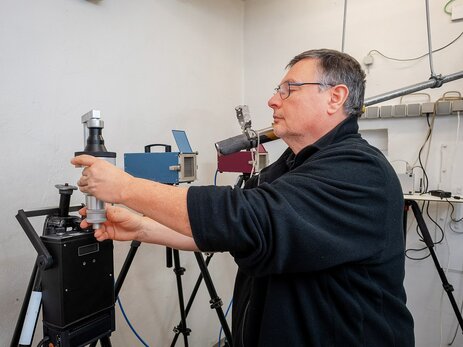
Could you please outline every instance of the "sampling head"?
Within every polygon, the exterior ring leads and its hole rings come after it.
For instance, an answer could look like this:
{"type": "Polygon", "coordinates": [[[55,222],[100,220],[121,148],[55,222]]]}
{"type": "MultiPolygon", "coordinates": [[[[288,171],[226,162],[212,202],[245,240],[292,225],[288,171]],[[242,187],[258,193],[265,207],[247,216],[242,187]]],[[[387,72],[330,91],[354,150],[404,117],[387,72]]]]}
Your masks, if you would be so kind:
{"type": "MultiPolygon", "coordinates": [[[[104,127],[104,123],[100,116],[100,111],[96,110],[92,110],[81,117],[84,130],[84,143],[85,147],[83,151],[75,152],[75,156],[86,154],[94,156],[107,161],[115,165],[116,163],[116,152],[108,152],[104,144],[104,140],[102,136],[102,130],[104,127]]],[[[97,199],[93,196],[86,193],[87,221],[92,224],[94,230],[100,228],[100,224],[106,221],[106,217],[105,202],[97,199]]]]}

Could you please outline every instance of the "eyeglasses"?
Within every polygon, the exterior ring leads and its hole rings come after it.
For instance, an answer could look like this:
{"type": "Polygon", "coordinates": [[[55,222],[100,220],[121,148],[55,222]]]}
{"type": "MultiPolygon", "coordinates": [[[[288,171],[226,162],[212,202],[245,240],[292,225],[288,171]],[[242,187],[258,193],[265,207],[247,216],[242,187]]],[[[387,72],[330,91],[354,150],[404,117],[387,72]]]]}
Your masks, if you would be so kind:
{"type": "MultiPolygon", "coordinates": [[[[291,90],[291,86],[315,85],[326,86],[326,84],[318,82],[285,82],[275,88],[275,90],[274,94],[279,93],[280,96],[282,100],[283,100],[287,99],[290,95],[291,90]]],[[[331,85],[327,85],[329,86],[333,86],[331,85]]]]}

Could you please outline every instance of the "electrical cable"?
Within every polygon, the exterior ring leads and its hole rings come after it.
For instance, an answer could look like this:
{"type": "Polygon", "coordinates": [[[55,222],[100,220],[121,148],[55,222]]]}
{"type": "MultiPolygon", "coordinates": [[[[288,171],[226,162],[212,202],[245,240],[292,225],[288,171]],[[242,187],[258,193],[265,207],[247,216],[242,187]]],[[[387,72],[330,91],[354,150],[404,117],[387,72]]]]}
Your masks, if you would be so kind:
{"type": "Polygon", "coordinates": [[[447,14],[451,15],[452,13],[453,12],[449,12],[447,8],[448,6],[449,5],[456,0],[449,0],[444,7],[444,12],[447,14]]]}
{"type": "Polygon", "coordinates": [[[251,178],[254,174],[256,167],[256,149],[252,149],[250,150],[251,154],[252,167],[251,169],[250,176],[251,178]]]}
{"type": "MultiPolygon", "coordinates": [[[[389,60],[397,61],[402,62],[412,61],[421,59],[429,55],[429,52],[427,53],[414,58],[396,58],[390,57],[375,49],[369,51],[367,55],[371,55],[372,53],[376,53],[389,60]]],[[[444,46],[439,48],[432,51],[432,53],[435,53],[440,51],[448,47],[454,43],[463,36],[463,32],[461,32],[456,38],[449,43],[444,46]]]]}
{"type": "Polygon", "coordinates": [[[449,204],[451,205],[452,209],[451,213],[450,214],[451,220],[448,224],[450,230],[456,234],[463,234],[463,231],[459,231],[454,229],[452,226],[453,224],[458,223],[462,221],[463,221],[463,217],[457,220],[452,217],[454,210],[455,209],[452,203],[446,199],[449,204]]]}
{"type": "Polygon", "coordinates": [[[429,156],[430,148],[432,137],[433,129],[434,125],[436,104],[434,106],[434,111],[432,119],[432,121],[430,124],[429,117],[429,113],[426,113],[426,118],[428,126],[428,132],[424,142],[419,151],[418,157],[413,166],[414,167],[417,161],[418,161],[423,172],[423,179],[424,191],[420,193],[423,194],[427,192],[428,188],[429,180],[426,172],[426,168],[429,156]],[[424,148],[425,148],[426,144],[428,144],[427,153],[424,166],[421,159],[421,155],[424,148]]]}
{"type": "Polygon", "coordinates": [[[447,199],[446,200],[450,205],[452,209],[452,210],[450,214],[451,221],[455,223],[459,223],[459,222],[463,221],[463,217],[459,219],[456,219],[452,216],[455,210],[455,208],[453,204],[447,199]]]}
{"type": "Polygon", "coordinates": [[[416,248],[410,248],[406,250],[405,251],[405,255],[407,259],[418,261],[423,260],[429,257],[431,255],[429,254],[428,254],[425,256],[417,258],[413,257],[408,255],[408,252],[412,251],[417,252],[423,251],[423,250],[427,249],[426,245],[425,247],[414,249],[416,248]]]}
{"type": "Polygon", "coordinates": [[[419,166],[423,172],[423,191],[421,194],[427,193],[428,189],[429,180],[424,166],[421,159],[421,154],[424,147],[431,132],[428,132],[428,135],[426,141],[420,149],[418,157],[418,159],[420,166],[419,166]]]}
{"type": "Polygon", "coordinates": [[[456,234],[463,234],[463,232],[459,231],[458,231],[454,229],[453,228],[451,223],[449,223],[449,229],[456,234]]]}
{"type": "MultiPolygon", "coordinates": [[[[428,200],[427,209],[426,207],[426,212],[428,217],[435,225],[439,229],[441,233],[441,237],[439,241],[433,242],[434,245],[441,244],[444,238],[444,231],[440,225],[430,216],[429,210],[429,206],[430,204],[428,200]]],[[[436,236],[437,238],[437,235],[436,236]]]]}
{"type": "MultiPolygon", "coordinates": [[[[417,223],[416,230],[419,237],[420,237],[422,242],[424,242],[424,237],[423,237],[420,229],[418,224],[417,223]]],[[[420,209],[420,213],[423,215],[425,209],[426,203],[429,204],[429,201],[424,201],[423,204],[420,209]]]]}
{"type": "Polygon", "coordinates": [[[117,301],[118,303],[122,314],[129,327],[137,338],[145,347],[149,347],[149,346],[137,332],[131,323],[126,314],[119,297],[118,296],[117,301]]]}
{"type": "Polygon", "coordinates": [[[428,147],[426,155],[425,164],[425,169],[427,166],[428,160],[429,158],[430,150],[433,134],[435,119],[436,111],[437,107],[437,103],[435,103],[434,106],[434,111],[432,115],[432,119],[430,124],[429,119],[429,113],[427,116],[427,122],[428,126],[431,130],[428,142],[428,147]]]}
{"type": "MultiPolygon", "coordinates": [[[[419,152],[420,154],[422,150],[426,144],[431,134],[431,131],[429,121],[429,113],[426,113],[427,120],[428,126],[428,131],[427,133],[424,141],[420,148],[419,152]]],[[[416,164],[419,160],[419,154],[417,158],[415,161],[412,166],[413,167],[415,167],[416,164]]]]}

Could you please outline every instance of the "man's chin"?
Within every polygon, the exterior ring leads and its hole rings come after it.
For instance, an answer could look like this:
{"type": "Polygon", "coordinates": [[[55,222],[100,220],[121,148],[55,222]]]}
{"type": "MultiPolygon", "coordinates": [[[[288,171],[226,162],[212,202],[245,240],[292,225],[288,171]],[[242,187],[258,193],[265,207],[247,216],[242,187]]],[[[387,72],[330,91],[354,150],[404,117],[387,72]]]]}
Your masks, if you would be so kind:
{"type": "Polygon", "coordinates": [[[284,134],[285,132],[283,130],[279,125],[274,123],[273,126],[273,130],[275,135],[280,138],[285,135],[284,134]]]}

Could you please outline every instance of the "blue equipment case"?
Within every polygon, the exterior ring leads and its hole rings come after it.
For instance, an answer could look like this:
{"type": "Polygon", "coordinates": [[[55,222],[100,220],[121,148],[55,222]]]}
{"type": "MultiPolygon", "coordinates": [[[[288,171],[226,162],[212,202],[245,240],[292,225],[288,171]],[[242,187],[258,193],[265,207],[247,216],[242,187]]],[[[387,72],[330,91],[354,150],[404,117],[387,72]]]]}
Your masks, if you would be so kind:
{"type": "MultiPolygon", "coordinates": [[[[171,151],[153,153],[149,152],[141,153],[124,153],[124,168],[126,172],[136,177],[147,179],[166,184],[176,184],[184,182],[191,182],[195,180],[197,168],[196,160],[197,152],[193,152],[186,136],[185,131],[177,130],[171,130],[180,152],[169,152],[171,151]]],[[[145,147],[156,146],[162,146],[166,148],[170,148],[170,146],[164,145],[151,145],[145,147]]]]}

